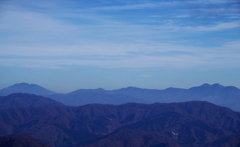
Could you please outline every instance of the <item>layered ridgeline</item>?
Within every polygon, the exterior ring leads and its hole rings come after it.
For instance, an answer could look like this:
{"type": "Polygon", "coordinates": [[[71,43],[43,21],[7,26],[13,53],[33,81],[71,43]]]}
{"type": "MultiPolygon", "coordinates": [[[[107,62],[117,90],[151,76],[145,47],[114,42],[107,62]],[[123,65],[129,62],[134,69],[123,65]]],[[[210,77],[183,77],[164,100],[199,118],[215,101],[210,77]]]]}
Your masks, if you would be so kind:
{"type": "Polygon", "coordinates": [[[64,106],[63,104],[52,99],[43,97],[44,96],[38,96],[33,94],[19,93],[14,93],[7,96],[0,96],[0,109],[3,109],[17,107],[32,107],[49,106],[64,106]]]}
{"type": "Polygon", "coordinates": [[[16,134],[26,134],[37,139],[43,143],[54,146],[88,146],[92,147],[105,146],[129,147],[148,146],[170,146],[174,147],[211,146],[230,146],[232,147],[240,145],[240,113],[227,108],[215,105],[207,102],[193,101],[194,102],[174,103],[165,103],[143,104],[131,103],[120,105],[96,104],[91,104],[77,107],[61,106],[48,106],[50,105],[31,107],[15,107],[0,110],[0,136],[4,136],[16,134]]]}
{"type": "MultiPolygon", "coordinates": [[[[131,102],[142,103],[148,103],[148,104],[157,102],[164,103],[178,102],[195,101],[207,101],[219,105],[228,107],[236,111],[240,111],[240,89],[233,86],[223,86],[219,84],[215,84],[211,85],[207,84],[204,84],[198,87],[193,87],[189,89],[169,88],[163,90],[149,89],[144,89],[133,87],[124,88],[116,90],[92,89],[82,89],[74,91],[70,93],[64,94],[55,94],[46,92],[38,91],[37,89],[31,90],[35,88],[30,88],[32,84],[31,85],[24,83],[19,83],[4,89],[0,90],[0,95],[6,93],[8,90],[8,94],[18,92],[26,93],[30,93],[38,95],[44,95],[62,103],[66,105],[73,106],[79,106],[87,104],[99,103],[106,104],[122,104],[131,102]],[[22,91],[19,89],[25,89],[22,91]],[[32,92],[26,92],[30,90],[32,92]]],[[[41,87],[36,85],[32,87],[41,87]]]]}

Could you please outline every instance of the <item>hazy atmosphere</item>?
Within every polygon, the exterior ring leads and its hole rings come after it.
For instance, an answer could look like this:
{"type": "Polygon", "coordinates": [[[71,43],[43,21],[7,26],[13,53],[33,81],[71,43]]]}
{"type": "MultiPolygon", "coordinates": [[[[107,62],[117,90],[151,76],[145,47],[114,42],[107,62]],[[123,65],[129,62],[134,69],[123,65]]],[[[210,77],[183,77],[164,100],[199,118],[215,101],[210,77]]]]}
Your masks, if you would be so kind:
{"type": "Polygon", "coordinates": [[[182,1],[150,0],[133,0],[129,1],[117,0],[110,1],[102,0],[90,0],[86,1],[68,0],[37,1],[23,0],[0,0],[0,89],[4,88],[18,82],[34,83],[56,92],[64,93],[79,89],[93,89],[97,88],[114,89],[131,86],[153,89],[164,89],[168,87],[188,88],[194,86],[198,86],[204,83],[219,83],[225,86],[231,85],[240,88],[240,5],[239,0],[186,0],[182,1]]]}

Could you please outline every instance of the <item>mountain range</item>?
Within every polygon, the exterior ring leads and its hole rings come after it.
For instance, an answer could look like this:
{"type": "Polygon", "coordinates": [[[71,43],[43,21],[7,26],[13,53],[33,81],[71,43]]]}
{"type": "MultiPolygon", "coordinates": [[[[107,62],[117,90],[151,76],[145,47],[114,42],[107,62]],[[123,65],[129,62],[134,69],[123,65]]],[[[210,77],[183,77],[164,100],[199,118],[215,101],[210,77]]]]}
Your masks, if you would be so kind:
{"type": "Polygon", "coordinates": [[[53,99],[66,105],[71,106],[79,106],[89,104],[99,103],[104,104],[112,104],[116,105],[121,104],[133,102],[138,103],[144,103],[149,104],[157,102],[164,103],[178,102],[195,101],[207,101],[218,105],[227,107],[232,109],[236,111],[240,111],[240,91],[237,87],[231,86],[223,86],[219,84],[214,84],[212,85],[208,84],[204,84],[200,86],[187,89],[173,88],[168,88],[163,90],[151,89],[145,89],[133,87],[129,87],[115,90],[93,89],[81,89],[65,94],[58,94],[35,84],[18,83],[8,87],[0,90],[0,95],[5,96],[12,93],[27,93],[45,96],[53,99]]]}
{"type": "MultiPolygon", "coordinates": [[[[63,147],[74,146],[78,147],[83,146],[95,147],[104,146],[115,146],[120,147],[131,146],[172,146],[177,147],[204,146],[208,147],[215,146],[240,146],[240,113],[232,110],[228,108],[215,105],[208,102],[197,101],[176,103],[161,103],[147,104],[131,103],[119,105],[99,104],[91,104],[75,107],[61,105],[52,105],[54,101],[49,101],[40,105],[27,106],[24,104],[20,105],[10,105],[8,108],[0,109],[0,136],[4,136],[18,134],[26,134],[35,138],[45,144],[53,146],[61,146],[63,147]]],[[[45,98],[30,94],[18,94],[9,95],[21,99],[28,97],[28,99],[44,99],[39,101],[45,101],[45,98]]],[[[5,104],[13,101],[6,95],[5,104]]]]}

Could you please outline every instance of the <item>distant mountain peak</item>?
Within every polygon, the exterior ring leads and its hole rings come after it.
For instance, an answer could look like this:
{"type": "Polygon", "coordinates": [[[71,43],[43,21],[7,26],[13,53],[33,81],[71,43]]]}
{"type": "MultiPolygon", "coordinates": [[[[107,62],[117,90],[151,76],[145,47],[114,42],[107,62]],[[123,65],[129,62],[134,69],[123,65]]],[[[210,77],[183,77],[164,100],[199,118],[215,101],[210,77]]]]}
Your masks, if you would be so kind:
{"type": "Polygon", "coordinates": [[[101,91],[105,91],[106,90],[102,88],[99,88],[95,90],[101,91]]]}
{"type": "Polygon", "coordinates": [[[206,83],[204,83],[204,84],[198,87],[192,87],[195,88],[223,88],[226,87],[218,83],[211,84],[213,85],[206,83]]]}
{"type": "Polygon", "coordinates": [[[206,83],[203,84],[199,87],[203,87],[212,86],[210,84],[206,83]]]}
{"type": "Polygon", "coordinates": [[[128,87],[120,89],[121,90],[138,90],[143,88],[141,88],[131,86],[128,87]]]}
{"type": "Polygon", "coordinates": [[[13,85],[31,85],[25,82],[18,82],[13,85]]]}
{"type": "Polygon", "coordinates": [[[218,83],[213,84],[212,86],[220,88],[222,88],[226,87],[218,83]]]}
{"type": "Polygon", "coordinates": [[[25,82],[18,82],[15,84],[20,84],[25,82]]]}
{"type": "Polygon", "coordinates": [[[8,95],[12,93],[26,93],[40,95],[48,95],[55,94],[55,92],[48,90],[38,85],[34,84],[30,84],[23,82],[19,82],[13,85],[8,87],[1,90],[0,91],[0,95],[4,96],[8,95]]]}

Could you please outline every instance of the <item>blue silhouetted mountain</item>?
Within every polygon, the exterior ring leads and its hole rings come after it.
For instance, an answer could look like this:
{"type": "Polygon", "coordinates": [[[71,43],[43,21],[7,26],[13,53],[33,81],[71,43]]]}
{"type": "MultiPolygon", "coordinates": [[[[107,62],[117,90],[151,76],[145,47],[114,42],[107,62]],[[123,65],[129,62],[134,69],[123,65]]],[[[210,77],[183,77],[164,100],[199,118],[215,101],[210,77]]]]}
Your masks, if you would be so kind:
{"type": "Polygon", "coordinates": [[[219,105],[228,107],[236,111],[240,111],[240,89],[232,86],[223,86],[219,84],[215,84],[211,85],[210,84],[206,84],[188,89],[172,88],[168,88],[163,90],[153,89],[144,89],[135,87],[131,87],[114,90],[94,89],[82,89],[74,91],[70,93],[64,94],[57,94],[42,87],[34,84],[20,83],[0,90],[0,95],[7,95],[11,93],[21,92],[22,93],[28,93],[45,96],[49,97],[66,105],[73,106],[79,106],[87,104],[99,103],[104,104],[122,104],[131,102],[142,103],[146,103],[148,104],[157,102],[164,103],[178,102],[195,101],[207,101],[219,105]]]}
{"type": "Polygon", "coordinates": [[[17,83],[13,85],[8,87],[1,90],[0,89],[0,94],[1,96],[5,96],[13,93],[27,93],[32,94],[45,96],[48,95],[55,94],[55,92],[48,90],[40,86],[35,84],[21,83],[17,83]]]}
{"type": "Polygon", "coordinates": [[[63,104],[52,99],[43,97],[44,96],[38,96],[33,94],[19,93],[14,93],[7,96],[0,96],[0,109],[3,109],[15,107],[32,107],[49,106],[64,106],[63,104]]]}
{"type": "Polygon", "coordinates": [[[148,103],[148,101],[143,99],[139,99],[135,97],[130,96],[121,94],[122,93],[116,94],[112,94],[110,93],[106,90],[100,88],[98,89],[82,89],[66,94],[59,94],[51,95],[47,96],[66,105],[73,106],[79,106],[87,104],[99,103],[104,104],[122,104],[132,102],[144,103],[148,103]]]}
{"type": "Polygon", "coordinates": [[[207,101],[218,105],[225,106],[237,111],[240,111],[240,89],[232,86],[223,86],[219,84],[214,84],[212,85],[208,84],[204,84],[197,87],[193,87],[189,89],[172,88],[168,88],[163,90],[151,89],[145,89],[133,87],[124,88],[116,90],[92,89],[87,89],[89,90],[82,89],[66,94],[60,94],[50,95],[51,98],[61,102],[66,105],[77,106],[87,104],[97,103],[108,104],[121,104],[130,102],[145,103],[152,103],[156,102],[167,103],[175,102],[198,101],[207,101]]]}
{"type": "Polygon", "coordinates": [[[189,89],[169,88],[162,90],[141,89],[139,88],[130,87],[117,90],[109,91],[110,93],[115,94],[120,94],[135,97],[141,99],[147,100],[151,103],[158,102],[164,103],[175,102],[198,101],[207,101],[218,105],[225,106],[237,111],[240,111],[240,89],[237,88],[232,86],[223,86],[219,84],[214,84],[212,85],[208,84],[204,84],[202,85],[197,87],[193,87],[189,89]]]}

